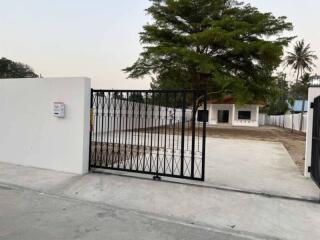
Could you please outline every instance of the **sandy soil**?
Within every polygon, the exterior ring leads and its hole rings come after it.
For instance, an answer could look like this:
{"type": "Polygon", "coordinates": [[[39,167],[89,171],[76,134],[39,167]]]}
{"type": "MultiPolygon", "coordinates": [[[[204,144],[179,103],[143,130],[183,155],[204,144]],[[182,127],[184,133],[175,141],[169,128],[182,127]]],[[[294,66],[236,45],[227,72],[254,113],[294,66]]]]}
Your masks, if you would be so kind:
{"type": "Polygon", "coordinates": [[[289,153],[301,172],[302,174],[304,170],[305,154],[305,138],[306,138],[304,133],[296,132],[293,133],[289,130],[280,128],[272,127],[249,128],[237,127],[222,126],[216,127],[209,126],[207,130],[207,137],[226,138],[235,138],[240,139],[257,140],[270,141],[281,142],[285,146],[289,153]]]}

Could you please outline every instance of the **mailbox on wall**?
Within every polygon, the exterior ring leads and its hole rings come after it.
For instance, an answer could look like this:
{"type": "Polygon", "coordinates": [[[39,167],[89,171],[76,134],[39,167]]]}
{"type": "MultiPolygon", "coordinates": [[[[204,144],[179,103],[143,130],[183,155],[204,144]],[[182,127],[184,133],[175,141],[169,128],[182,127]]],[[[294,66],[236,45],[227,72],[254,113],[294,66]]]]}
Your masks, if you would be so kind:
{"type": "Polygon", "coordinates": [[[64,118],[65,116],[65,104],[62,102],[54,102],[53,105],[53,116],[57,117],[58,118],[64,118]]]}

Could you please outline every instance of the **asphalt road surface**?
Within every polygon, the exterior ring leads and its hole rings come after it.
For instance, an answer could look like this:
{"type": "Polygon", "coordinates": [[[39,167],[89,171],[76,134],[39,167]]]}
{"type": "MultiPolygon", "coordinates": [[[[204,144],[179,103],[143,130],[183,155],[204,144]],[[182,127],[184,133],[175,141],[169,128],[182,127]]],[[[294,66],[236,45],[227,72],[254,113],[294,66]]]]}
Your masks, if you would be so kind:
{"type": "Polygon", "coordinates": [[[245,236],[240,233],[218,229],[184,223],[174,220],[166,219],[119,208],[66,198],[15,187],[0,185],[0,240],[38,240],[79,239],[93,239],[97,240],[102,239],[149,239],[187,239],[230,240],[261,239],[251,236],[245,236]]]}

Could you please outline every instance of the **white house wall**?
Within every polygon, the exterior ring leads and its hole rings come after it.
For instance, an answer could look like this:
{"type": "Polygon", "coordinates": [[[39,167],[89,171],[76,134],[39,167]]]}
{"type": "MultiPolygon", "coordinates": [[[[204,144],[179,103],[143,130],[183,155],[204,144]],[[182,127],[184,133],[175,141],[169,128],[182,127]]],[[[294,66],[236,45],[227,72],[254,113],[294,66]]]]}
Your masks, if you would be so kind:
{"type": "Polygon", "coordinates": [[[232,124],[233,106],[232,104],[208,104],[209,116],[209,124],[215,125],[218,124],[218,111],[221,110],[229,110],[229,124],[232,124]]]}
{"type": "Polygon", "coordinates": [[[259,106],[255,105],[253,105],[239,106],[235,105],[235,112],[232,126],[243,126],[254,127],[258,127],[259,125],[259,106]],[[244,120],[238,119],[238,115],[239,111],[250,111],[251,113],[251,120],[244,120]]]}
{"type": "Polygon", "coordinates": [[[258,127],[259,125],[259,106],[255,105],[239,106],[237,106],[233,104],[208,104],[209,116],[209,124],[213,125],[217,125],[218,123],[218,111],[223,110],[228,110],[229,112],[229,120],[228,124],[232,125],[233,126],[241,126],[258,127]],[[238,117],[238,112],[241,111],[250,111],[251,113],[251,120],[239,120],[238,117]]]}

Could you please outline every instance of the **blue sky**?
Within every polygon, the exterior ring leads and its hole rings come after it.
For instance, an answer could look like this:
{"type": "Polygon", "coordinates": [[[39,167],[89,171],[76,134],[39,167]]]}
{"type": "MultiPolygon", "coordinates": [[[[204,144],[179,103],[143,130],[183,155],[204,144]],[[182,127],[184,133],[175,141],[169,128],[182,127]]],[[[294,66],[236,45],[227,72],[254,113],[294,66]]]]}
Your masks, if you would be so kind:
{"type": "MultiPolygon", "coordinates": [[[[27,0],[1,0],[0,30],[0,57],[5,57],[31,65],[36,71],[46,77],[73,76],[87,76],[93,78],[93,88],[118,88],[122,89],[129,88],[148,88],[149,84],[148,79],[140,79],[136,80],[126,79],[126,75],[121,70],[135,61],[141,49],[138,33],[142,30],[142,26],[151,19],[146,16],[144,10],[149,4],[148,0],[89,0],[27,0]]],[[[263,11],[269,11],[278,16],[283,15],[288,16],[289,20],[294,23],[295,27],[293,34],[305,38],[320,57],[320,31],[318,31],[318,25],[320,21],[320,16],[317,12],[320,7],[320,0],[245,0],[263,11]]],[[[320,62],[318,62],[319,67],[315,71],[320,74],[320,62]]]]}

